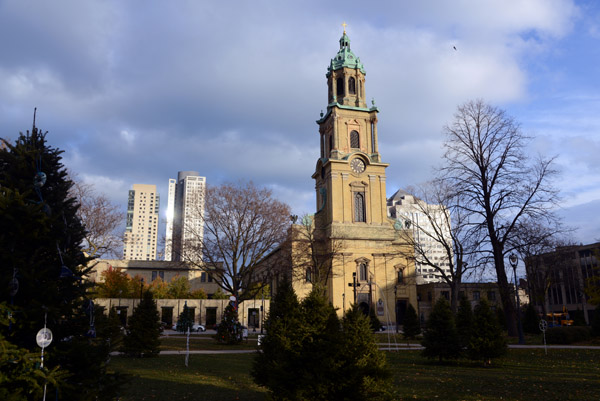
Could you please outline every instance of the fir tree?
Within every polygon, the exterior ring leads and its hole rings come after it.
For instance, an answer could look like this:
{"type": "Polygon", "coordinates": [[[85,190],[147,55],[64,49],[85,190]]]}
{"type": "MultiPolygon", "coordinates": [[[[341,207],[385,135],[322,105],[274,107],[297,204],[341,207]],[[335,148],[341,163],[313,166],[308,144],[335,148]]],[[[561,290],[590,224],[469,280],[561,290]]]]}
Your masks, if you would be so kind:
{"type": "MultiPolygon", "coordinates": [[[[60,398],[71,400],[109,399],[116,393],[119,379],[106,371],[109,348],[106,340],[94,335],[94,311],[86,297],[91,285],[85,279],[89,259],[80,251],[85,232],[76,214],[79,205],[69,194],[72,184],[61,162],[61,151],[46,145],[46,135],[34,126],[32,133],[21,134],[14,144],[3,140],[0,152],[0,288],[9,288],[9,283],[19,283],[12,287],[12,291],[2,291],[1,300],[12,305],[14,321],[9,327],[0,327],[0,334],[17,349],[37,353],[36,333],[46,324],[53,334],[54,341],[46,348],[44,366],[50,371],[58,367],[68,374],[59,389],[60,398]]],[[[53,384],[49,382],[47,391],[54,392],[53,384]]]]}
{"type": "Polygon", "coordinates": [[[523,332],[531,334],[540,334],[539,323],[540,319],[532,303],[529,303],[526,308],[523,321],[523,332]]]}
{"type": "Polygon", "coordinates": [[[300,304],[288,280],[279,284],[275,297],[271,303],[269,314],[265,322],[266,334],[262,339],[259,351],[254,359],[251,373],[256,383],[269,389],[275,399],[297,399],[296,395],[299,391],[299,385],[295,370],[301,350],[301,338],[303,333],[301,319],[300,304]]]}
{"type": "Polygon", "coordinates": [[[593,314],[591,326],[592,326],[592,335],[595,337],[600,337],[600,303],[595,309],[593,314]]]}
{"type": "Polygon", "coordinates": [[[421,333],[420,322],[416,311],[414,307],[409,303],[404,317],[403,326],[403,337],[408,340],[413,339],[421,333]]]}
{"type": "Polygon", "coordinates": [[[341,350],[340,346],[341,342],[340,323],[335,310],[327,301],[320,290],[314,288],[301,304],[302,335],[301,342],[301,351],[296,372],[301,372],[297,378],[299,382],[301,399],[320,400],[328,400],[335,399],[331,393],[339,381],[339,375],[337,368],[341,362],[340,357],[341,350]]]}
{"type": "Polygon", "coordinates": [[[506,317],[502,308],[500,305],[497,305],[495,310],[497,319],[497,321],[502,331],[507,331],[506,317]]]}
{"type": "Polygon", "coordinates": [[[186,300],[183,309],[178,318],[176,329],[179,333],[180,332],[186,333],[189,328],[190,332],[194,323],[193,320],[192,311],[188,308],[186,300]]]}
{"type": "Polygon", "coordinates": [[[137,307],[134,308],[123,344],[122,352],[129,356],[140,357],[149,357],[158,356],[160,349],[160,336],[162,329],[159,319],[159,313],[155,302],[150,291],[145,291],[142,300],[137,307]]]}
{"type": "Polygon", "coordinates": [[[242,330],[238,318],[238,312],[231,303],[225,308],[221,322],[218,327],[216,335],[217,342],[228,344],[236,344],[242,342],[242,330]]]}
{"type": "Polygon", "coordinates": [[[455,359],[459,357],[461,353],[459,339],[455,324],[454,318],[449,305],[445,298],[441,297],[435,304],[427,322],[427,326],[424,334],[422,344],[425,348],[423,351],[423,355],[428,358],[432,359],[437,357],[440,362],[445,359],[455,359]]]}
{"type": "Polygon", "coordinates": [[[465,297],[461,297],[456,317],[456,323],[457,331],[459,336],[459,340],[461,348],[465,348],[468,346],[473,327],[474,316],[472,310],[470,301],[465,297]]]}
{"type": "Polygon", "coordinates": [[[331,386],[333,391],[329,399],[342,400],[379,400],[391,398],[390,375],[384,352],[379,351],[376,339],[371,329],[370,322],[355,304],[345,314],[342,321],[342,334],[337,359],[339,366],[335,375],[338,381],[331,386]]]}
{"type": "Polygon", "coordinates": [[[484,361],[484,364],[491,364],[491,359],[496,357],[501,356],[507,352],[507,347],[505,338],[498,324],[497,319],[486,300],[482,299],[479,304],[475,308],[473,329],[468,348],[468,354],[470,358],[475,360],[479,359],[484,361]]]}

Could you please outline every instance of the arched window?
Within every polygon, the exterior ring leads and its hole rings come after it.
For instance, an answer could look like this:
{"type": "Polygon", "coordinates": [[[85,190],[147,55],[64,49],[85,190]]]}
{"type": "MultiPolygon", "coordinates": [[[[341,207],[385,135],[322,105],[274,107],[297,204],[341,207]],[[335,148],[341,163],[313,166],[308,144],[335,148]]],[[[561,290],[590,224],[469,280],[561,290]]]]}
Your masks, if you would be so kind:
{"type": "Polygon", "coordinates": [[[403,278],[404,280],[403,273],[403,269],[398,269],[397,274],[397,284],[403,284],[403,278]]]}
{"type": "Polygon", "coordinates": [[[310,268],[307,268],[306,271],[306,282],[312,282],[312,272],[310,268]]]}
{"type": "Polygon", "coordinates": [[[356,88],[355,79],[352,77],[350,77],[348,81],[348,86],[350,95],[351,94],[356,94],[356,88]]]}
{"type": "Polygon", "coordinates": [[[350,144],[351,148],[360,148],[360,145],[359,134],[357,131],[353,130],[350,134],[350,144]]]}
{"type": "MultiPolygon", "coordinates": [[[[333,135],[329,135],[329,151],[330,153],[333,149],[333,135]]],[[[329,154],[328,155],[329,157],[329,154]]]]}
{"type": "Polygon", "coordinates": [[[336,91],[337,95],[344,95],[344,81],[342,78],[338,78],[337,81],[337,87],[336,91]]]}
{"type": "Polygon", "coordinates": [[[366,221],[365,216],[365,203],[364,194],[359,192],[357,192],[354,196],[354,212],[355,222],[364,222],[366,221]]]}
{"type": "Polygon", "coordinates": [[[361,263],[359,266],[359,280],[362,281],[368,281],[368,271],[367,266],[365,263],[361,263]]]}

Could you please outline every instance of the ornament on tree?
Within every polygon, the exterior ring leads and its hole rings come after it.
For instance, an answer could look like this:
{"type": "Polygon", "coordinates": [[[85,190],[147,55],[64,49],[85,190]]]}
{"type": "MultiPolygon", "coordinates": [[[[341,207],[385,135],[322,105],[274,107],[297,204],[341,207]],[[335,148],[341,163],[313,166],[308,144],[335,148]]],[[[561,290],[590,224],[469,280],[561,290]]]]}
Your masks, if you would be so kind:
{"type": "Polygon", "coordinates": [[[9,296],[14,297],[17,293],[19,289],[19,282],[17,278],[16,277],[17,269],[15,268],[13,272],[13,277],[9,283],[9,296]]]}
{"type": "Polygon", "coordinates": [[[40,188],[44,186],[47,180],[47,177],[45,173],[40,171],[39,171],[35,174],[34,179],[34,185],[36,188],[40,188]]]}

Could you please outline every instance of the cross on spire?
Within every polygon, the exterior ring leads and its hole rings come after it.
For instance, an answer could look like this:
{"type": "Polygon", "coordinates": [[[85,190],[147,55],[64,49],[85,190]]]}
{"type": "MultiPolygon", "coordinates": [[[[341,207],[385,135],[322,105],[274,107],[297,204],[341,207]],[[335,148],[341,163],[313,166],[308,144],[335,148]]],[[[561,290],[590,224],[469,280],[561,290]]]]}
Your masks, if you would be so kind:
{"type": "Polygon", "coordinates": [[[346,34],[346,28],[347,24],[345,22],[340,25],[342,25],[344,30],[343,33],[346,34]]]}

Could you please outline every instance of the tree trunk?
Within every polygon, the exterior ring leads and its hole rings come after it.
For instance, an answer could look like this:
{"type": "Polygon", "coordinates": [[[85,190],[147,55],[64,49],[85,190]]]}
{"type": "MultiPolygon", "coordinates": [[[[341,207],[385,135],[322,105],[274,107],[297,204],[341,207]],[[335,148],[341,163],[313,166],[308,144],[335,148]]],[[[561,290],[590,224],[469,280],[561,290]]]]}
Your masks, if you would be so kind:
{"type": "Polygon", "coordinates": [[[508,335],[514,337],[518,336],[517,321],[516,309],[513,300],[506,274],[503,253],[500,251],[494,250],[494,259],[497,276],[497,282],[505,315],[506,323],[508,330],[508,335]]]}

